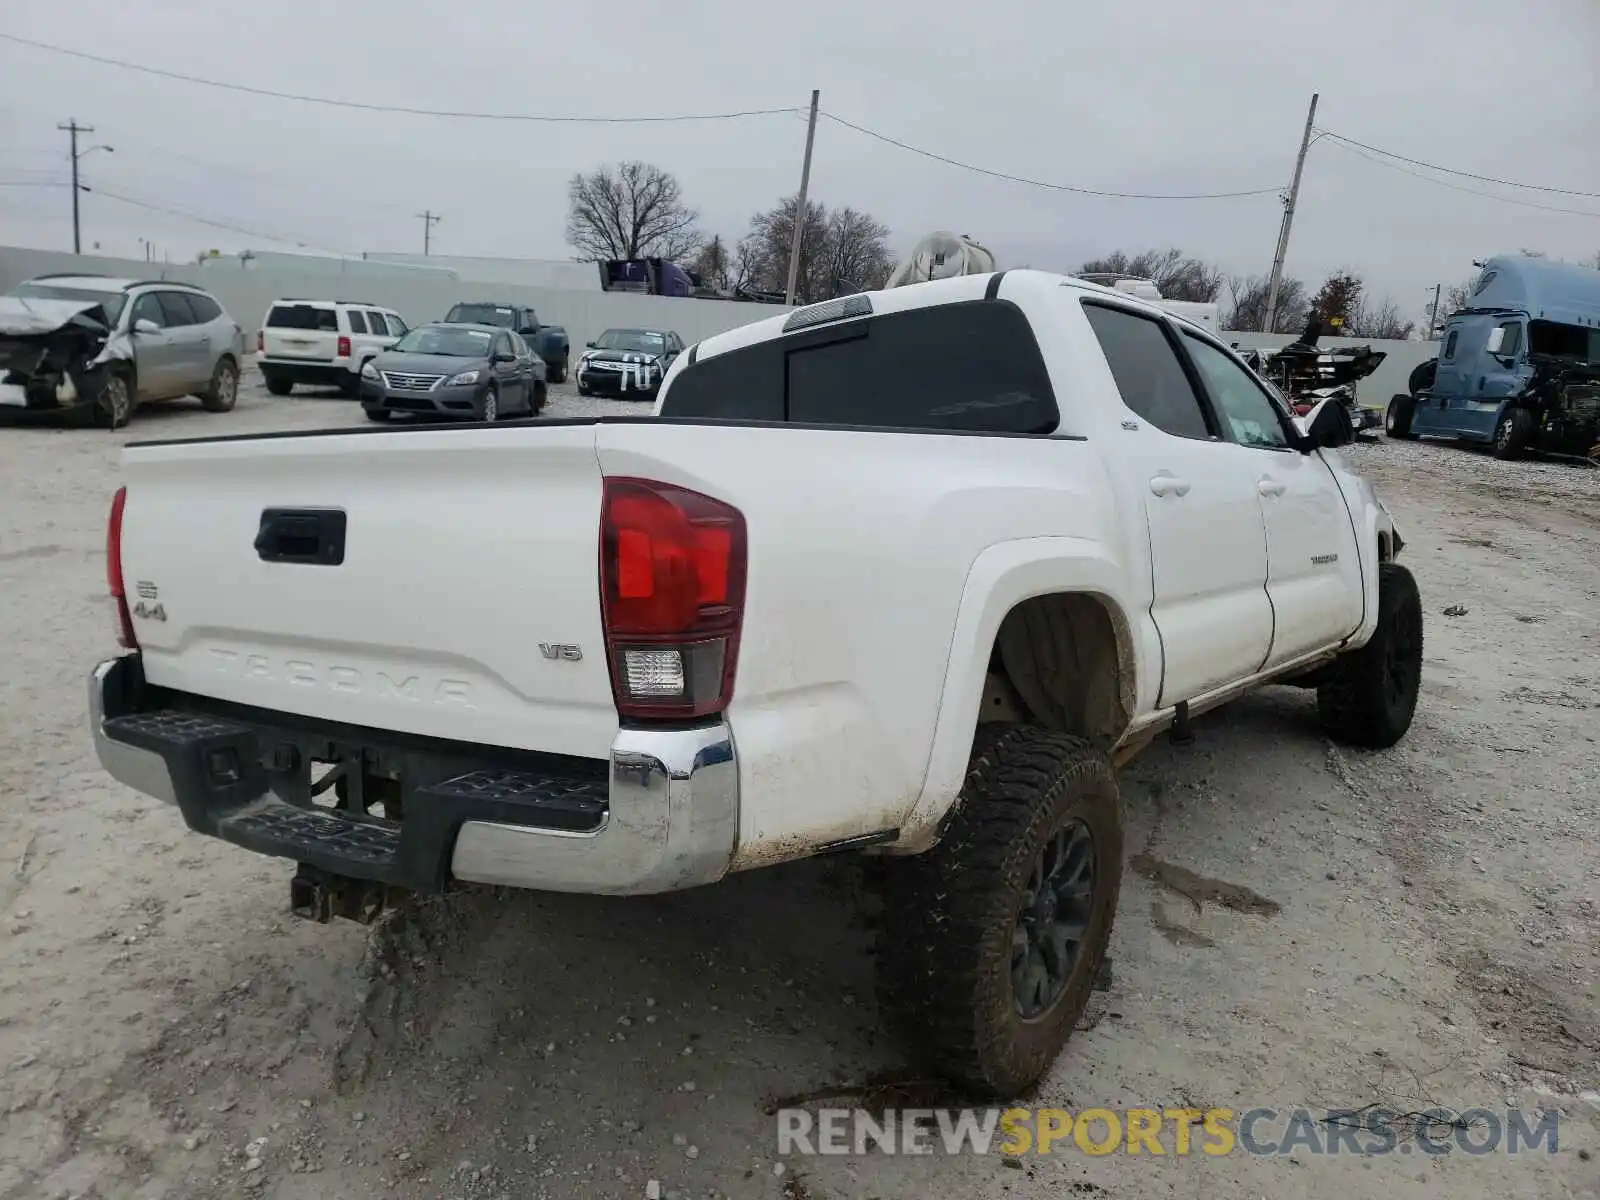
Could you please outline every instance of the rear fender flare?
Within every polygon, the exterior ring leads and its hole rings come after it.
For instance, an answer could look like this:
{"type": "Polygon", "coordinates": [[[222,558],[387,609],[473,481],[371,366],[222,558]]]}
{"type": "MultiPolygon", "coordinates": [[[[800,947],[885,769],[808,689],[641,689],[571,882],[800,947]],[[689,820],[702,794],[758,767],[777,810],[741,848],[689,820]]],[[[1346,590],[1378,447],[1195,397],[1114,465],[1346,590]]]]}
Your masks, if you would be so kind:
{"type": "Polygon", "coordinates": [[[1143,629],[1131,622],[1139,606],[1126,594],[1126,570],[1098,542],[1072,537],[1043,537],[999,543],[984,550],[970,566],[956,618],[927,771],[919,797],[901,824],[897,850],[916,852],[931,847],[966,775],[993,646],[1003,620],[1014,607],[1034,597],[1061,593],[1092,594],[1111,611],[1121,658],[1134,677],[1123,681],[1130,714],[1143,710],[1140,694],[1152,673],[1144,665],[1160,658],[1153,627],[1146,645],[1143,629]]]}

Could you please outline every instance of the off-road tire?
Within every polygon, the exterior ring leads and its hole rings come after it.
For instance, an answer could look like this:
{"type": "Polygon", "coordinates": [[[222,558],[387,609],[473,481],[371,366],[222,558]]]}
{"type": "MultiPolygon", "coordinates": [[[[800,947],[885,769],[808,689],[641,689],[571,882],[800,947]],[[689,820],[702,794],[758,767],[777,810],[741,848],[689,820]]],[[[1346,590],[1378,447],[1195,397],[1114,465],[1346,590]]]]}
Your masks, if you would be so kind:
{"type": "Polygon", "coordinates": [[[1086,1005],[1109,942],[1121,881],[1124,836],[1120,795],[1108,758],[1081,738],[1026,725],[982,725],[955,811],[937,847],[921,855],[888,862],[883,881],[883,909],[876,967],[879,1005],[886,1022],[924,1066],[978,1097],[1012,1097],[1026,1092],[1046,1073],[1071,1034],[1086,1005]],[[1086,929],[1063,991],[1033,1020],[1021,1017],[1011,977],[1013,936],[1035,862],[1056,833],[1076,821],[1087,827],[1095,853],[1086,929]]]}
{"type": "Polygon", "coordinates": [[[234,360],[225,356],[216,363],[209,386],[201,398],[203,409],[212,412],[227,412],[234,408],[237,400],[239,381],[239,368],[234,360]]]}
{"type": "Polygon", "coordinates": [[[1390,438],[1405,440],[1415,440],[1417,435],[1413,433],[1411,428],[1415,410],[1415,399],[1409,394],[1397,394],[1392,397],[1385,414],[1385,435],[1390,438]]]}
{"type": "Polygon", "coordinates": [[[1319,714],[1324,731],[1336,742],[1371,748],[1388,748],[1399,742],[1410,728],[1419,695],[1423,650],[1423,618],[1419,590],[1408,568],[1396,563],[1382,563],[1379,568],[1379,610],[1377,627],[1367,644],[1341,655],[1326,667],[1318,692],[1319,714]]]}
{"type": "Polygon", "coordinates": [[[292,393],[294,385],[292,381],[279,375],[263,371],[263,381],[268,392],[275,396],[287,396],[292,393]]]}
{"type": "Polygon", "coordinates": [[[1495,457],[1504,460],[1515,460],[1521,457],[1533,439],[1536,427],[1535,415],[1529,408],[1515,407],[1504,412],[1497,424],[1494,436],[1493,451],[1495,457]]]}

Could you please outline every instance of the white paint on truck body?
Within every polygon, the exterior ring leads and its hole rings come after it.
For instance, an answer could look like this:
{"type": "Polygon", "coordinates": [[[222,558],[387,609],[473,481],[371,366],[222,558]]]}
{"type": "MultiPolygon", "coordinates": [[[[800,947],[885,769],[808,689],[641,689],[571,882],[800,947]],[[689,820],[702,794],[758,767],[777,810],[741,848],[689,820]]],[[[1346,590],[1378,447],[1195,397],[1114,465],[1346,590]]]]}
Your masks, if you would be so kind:
{"type": "MultiPolygon", "coordinates": [[[[137,626],[151,683],[284,712],[382,729],[604,759],[619,728],[607,668],[596,570],[602,479],[633,475],[688,487],[739,508],[749,531],[748,583],[735,689],[726,719],[737,747],[740,816],[735,868],[802,856],[824,842],[899,828],[906,845],[924,844],[958,795],[994,639],[1004,615],[1027,598],[1060,591],[1093,594],[1117,616],[1131,679],[1128,737],[1188,701],[1255,680],[1263,669],[1360,643],[1375,620],[1377,534],[1391,526],[1378,501],[1337,455],[1180,437],[1159,430],[1125,399],[1084,306],[1087,301],[1160,325],[1177,345],[1195,337],[1248,368],[1199,326],[1169,318],[1150,302],[1042,272],[1011,271],[997,293],[1024,314],[1036,337],[1061,413],[1051,436],[1003,436],[690,421],[537,424],[136,445],[125,452],[124,576],[156,586],[169,619],[137,626]],[[349,515],[346,560],[337,568],[260,563],[252,546],[261,510],[274,506],[341,507],[349,515]],[[580,649],[551,658],[540,643],[580,649]]],[[[869,294],[875,315],[984,297],[989,277],[966,277],[869,294]]],[[[788,311],[701,342],[697,362],[781,335],[788,311]]],[[[669,369],[659,407],[690,363],[685,353],[669,369]]]]}

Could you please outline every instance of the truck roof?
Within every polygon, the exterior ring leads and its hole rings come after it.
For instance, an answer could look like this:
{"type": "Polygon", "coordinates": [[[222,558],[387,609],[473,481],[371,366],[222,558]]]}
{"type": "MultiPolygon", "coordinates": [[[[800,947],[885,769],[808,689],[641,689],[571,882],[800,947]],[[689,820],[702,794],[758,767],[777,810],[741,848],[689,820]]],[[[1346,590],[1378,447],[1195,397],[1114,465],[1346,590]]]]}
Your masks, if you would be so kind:
{"type": "Polygon", "coordinates": [[[1125,306],[1179,322],[1185,326],[1215,337],[1215,331],[1146,299],[1074,277],[1030,269],[1012,269],[982,275],[960,276],[876,290],[782,311],[777,315],[703,339],[693,349],[692,361],[766,341],[803,329],[836,321],[995,297],[1003,279],[1026,281],[1036,287],[1065,287],[1110,298],[1125,306]]]}
{"type": "Polygon", "coordinates": [[[1579,265],[1520,255],[1494,256],[1485,262],[1468,303],[1470,310],[1525,311],[1531,318],[1600,328],[1600,270],[1579,265]]]}

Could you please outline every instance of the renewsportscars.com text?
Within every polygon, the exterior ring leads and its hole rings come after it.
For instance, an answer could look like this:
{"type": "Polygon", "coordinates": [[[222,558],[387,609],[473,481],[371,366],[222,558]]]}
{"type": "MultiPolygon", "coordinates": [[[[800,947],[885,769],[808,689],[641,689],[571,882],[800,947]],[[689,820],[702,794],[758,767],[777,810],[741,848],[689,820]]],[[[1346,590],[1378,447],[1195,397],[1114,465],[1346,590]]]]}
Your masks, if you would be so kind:
{"type": "Polygon", "coordinates": [[[1173,1156],[1242,1154],[1263,1157],[1291,1154],[1376,1156],[1556,1152],[1559,1140],[1558,1111],[1476,1108],[1405,1113],[1374,1107],[1353,1110],[1185,1108],[1067,1109],[907,1109],[872,1112],[861,1109],[780,1109],[777,1114],[779,1155],[949,1154],[997,1154],[1014,1157],[1065,1153],[1173,1156]]]}

